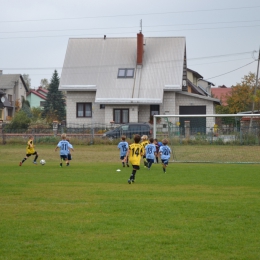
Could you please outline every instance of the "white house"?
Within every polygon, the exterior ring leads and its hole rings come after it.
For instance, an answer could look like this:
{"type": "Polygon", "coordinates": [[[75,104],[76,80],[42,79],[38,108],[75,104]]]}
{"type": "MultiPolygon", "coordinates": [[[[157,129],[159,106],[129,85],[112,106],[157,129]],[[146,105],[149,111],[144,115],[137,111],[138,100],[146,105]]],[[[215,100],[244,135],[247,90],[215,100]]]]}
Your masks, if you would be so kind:
{"type": "Polygon", "coordinates": [[[148,122],[151,115],[158,114],[201,114],[214,113],[214,105],[220,100],[203,95],[188,92],[187,79],[186,50],[185,37],[144,37],[142,33],[138,33],[137,37],[127,38],[79,38],[69,39],[60,81],[59,90],[67,92],[67,124],[81,124],[102,123],[108,124],[112,121],[119,124],[129,122],[148,122]]]}
{"type": "Polygon", "coordinates": [[[14,116],[16,107],[20,104],[21,107],[21,103],[25,98],[26,100],[26,94],[28,91],[28,89],[26,85],[22,76],[23,75],[17,74],[3,74],[2,70],[0,70],[0,120],[9,120],[14,116]]]}

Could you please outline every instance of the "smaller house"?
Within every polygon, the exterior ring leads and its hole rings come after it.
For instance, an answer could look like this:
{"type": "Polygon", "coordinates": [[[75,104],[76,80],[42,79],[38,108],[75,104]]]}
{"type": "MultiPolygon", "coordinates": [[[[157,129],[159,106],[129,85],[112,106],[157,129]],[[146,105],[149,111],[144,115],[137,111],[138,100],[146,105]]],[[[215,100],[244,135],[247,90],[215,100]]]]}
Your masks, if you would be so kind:
{"type": "Polygon", "coordinates": [[[232,89],[231,88],[227,88],[224,84],[223,86],[219,86],[218,88],[213,88],[211,89],[211,93],[213,97],[221,100],[221,104],[224,106],[227,106],[227,96],[231,94],[232,89]]]}
{"type": "Polygon", "coordinates": [[[188,68],[187,69],[187,75],[188,81],[187,79],[188,87],[188,92],[200,95],[207,96],[211,97],[211,87],[214,86],[216,86],[211,82],[208,81],[202,78],[204,77],[197,72],[188,68]]]}
{"type": "Polygon", "coordinates": [[[28,89],[23,78],[21,74],[3,74],[3,70],[0,70],[0,120],[4,121],[6,120],[10,120],[15,114],[16,108],[20,107],[23,100],[26,99],[26,94],[28,91],[28,89]]]}
{"type": "Polygon", "coordinates": [[[27,94],[27,98],[25,98],[29,101],[31,109],[33,107],[39,107],[43,108],[44,107],[44,103],[47,99],[48,90],[43,88],[41,86],[36,90],[30,90],[27,94]]]}

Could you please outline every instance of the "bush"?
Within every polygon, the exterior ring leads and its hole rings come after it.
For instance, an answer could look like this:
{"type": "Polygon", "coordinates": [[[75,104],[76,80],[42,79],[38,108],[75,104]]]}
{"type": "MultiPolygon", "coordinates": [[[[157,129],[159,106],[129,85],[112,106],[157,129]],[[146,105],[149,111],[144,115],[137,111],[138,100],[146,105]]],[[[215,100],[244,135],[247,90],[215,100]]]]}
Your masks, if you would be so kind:
{"type": "Polygon", "coordinates": [[[27,130],[29,126],[31,121],[30,118],[29,119],[27,115],[24,111],[21,111],[17,112],[12,120],[9,124],[5,126],[5,130],[10,130],[8,131],[15,129],[27,130]]]}

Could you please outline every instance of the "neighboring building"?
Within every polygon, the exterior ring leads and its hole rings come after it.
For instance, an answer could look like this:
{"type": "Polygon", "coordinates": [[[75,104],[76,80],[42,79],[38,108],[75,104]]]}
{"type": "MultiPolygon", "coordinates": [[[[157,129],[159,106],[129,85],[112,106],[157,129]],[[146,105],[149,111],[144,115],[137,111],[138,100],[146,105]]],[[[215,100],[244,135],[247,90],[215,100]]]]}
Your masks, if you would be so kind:
{"type": "Polygon", "coordinates": [[[211,87],[216,85],[213,84],[213,83],[203,79],[203,75],[202,77],[199,73],[188,68],[187,67],[188,85],[188,92],[206,96],[211,96],[211,87]]]}
{"type": "Polygon", "coordinates": [[[232,88],[227,88],[227,87],[223,85],[224,86],[220,86],[217,88],[212,88],[211,91],[213,97],[221,100],[221,104],[224,106],[225,106],[229,105],[227,103],[227,96],[231,94],[232,90],[232,88]]]}
{"type": "Polygon", "coordinates": [[[36,90],[30,90],[27,94],[27,100],[29,101],[31,109],[33,107],[41,107],[43,110],[44,104],[45,100],[46,102],[48,90],[41,87],[41,86],[36,90]]]}
{"type": "Polygon", "coordinates": [[[150,37],[144,38],[143,34],[139,33],[136,38],[87,38],[69,39],[67,50],[61,76],[59,90],[67,92],[67,123],[80,124],[103,123],[108,124],[113,121],[117,124],[132,122],[148,122],[151,115],[158,114],[170,115],[181,114],[213,114],[215,110],[215,103],[219,104],[219,100],[209,97],[204,94],[193,93],[188,91],[188,84],[186,61],[186,43],[184,37],[150,37]]]}
{"type": "Polygon", "coordinates": [[[0,120],[10,120],[14,115],[16,110],[16,106],[20,105],[21,106],[22,101],[27,98],[26,97],[26,93],[28,92],[28,89],[26,85],[22,76],[23,75],[17,74],[3,74],[2,70],[0,70],[0,120]]]}

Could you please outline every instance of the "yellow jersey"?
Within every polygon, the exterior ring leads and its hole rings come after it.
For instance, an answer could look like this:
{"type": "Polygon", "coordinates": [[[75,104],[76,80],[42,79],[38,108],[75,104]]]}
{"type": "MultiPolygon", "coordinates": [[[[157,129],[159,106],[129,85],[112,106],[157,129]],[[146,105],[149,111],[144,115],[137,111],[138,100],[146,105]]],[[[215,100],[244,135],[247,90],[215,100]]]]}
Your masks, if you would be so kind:
{"type": "Polygon", "coordinates": [[[129,162],[133,165],[140,165],[140,162],[142,157],[144,153],[144,149],[142,145],[138,143],[134,143],[130,145],[129,146],[129,162]]]}
{"type": "Polygon", "coordinates": [[[148,146],[149,142],[148,140],[144,140],[146,141],[142,141],[141,144],[143,147],[144,153],[145,155],[145,148],[147,144],[148,146]]]}
{"type": "Polygon", "coordinates": [[[35,153],[34,144],[33,145],[33,140],[29,140],[27,144],[26,150],[26,154],[31,154],[35,153]]]}

